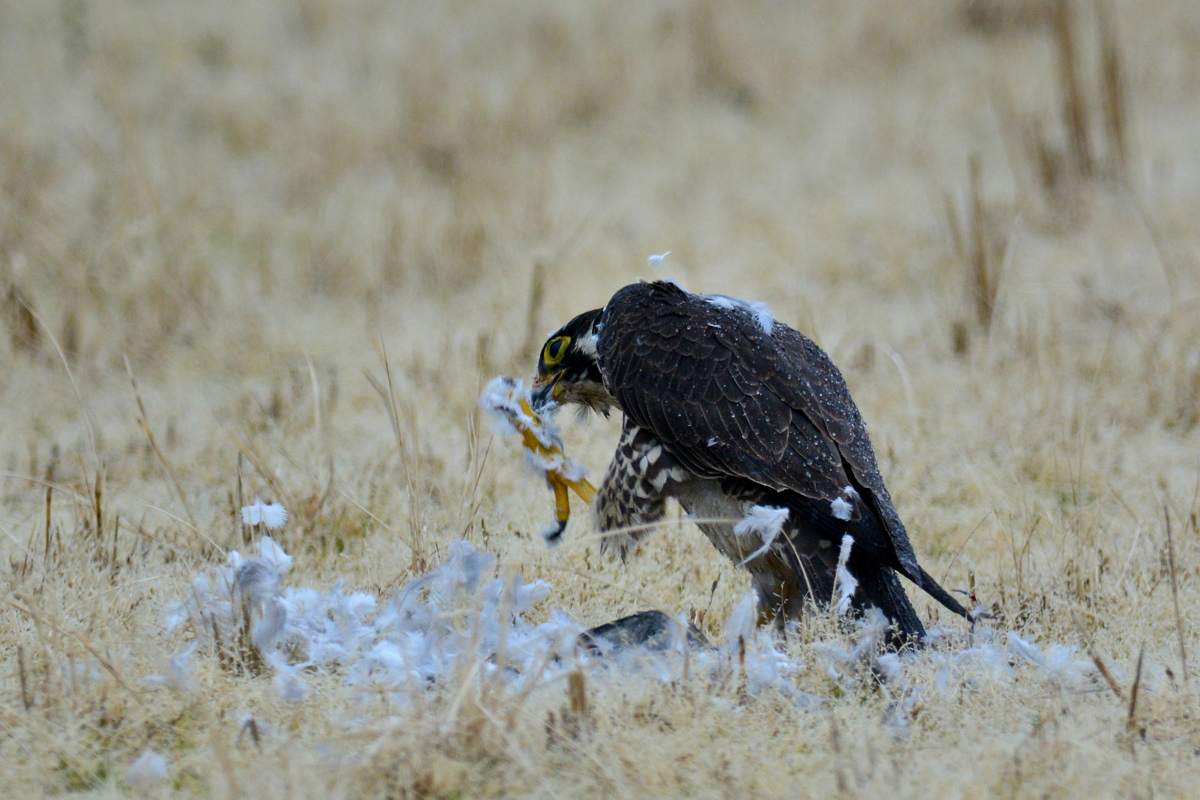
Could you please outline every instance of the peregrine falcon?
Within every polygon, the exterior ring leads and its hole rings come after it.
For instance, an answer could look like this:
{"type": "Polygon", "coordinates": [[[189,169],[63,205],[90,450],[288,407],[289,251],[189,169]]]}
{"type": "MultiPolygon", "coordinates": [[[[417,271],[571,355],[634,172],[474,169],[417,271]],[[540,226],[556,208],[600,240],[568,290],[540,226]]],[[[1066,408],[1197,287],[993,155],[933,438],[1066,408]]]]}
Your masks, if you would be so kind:
{"type": "Polygon", "coordinates": [[[926,633],[896,574],[901,574],[955,613],[967,617],[967,611],[920,566],[882,479],[865,425],[838,369],[814,342],[773,318],[765,305],[724,296],[693,294],[668,281],[634,283],[619,290],[603,308],[582,313],[549,337],[540,353],[533,393],[535,408],[571,403],[606,414],[615,407],[625,415],[620,441],[594,503],[603,549],[617,549],[623,559],[665,514],[667,498],[675,498],[720,552],[749,571],[758,600],[760,620],[778,623],[801,617],[806,599],[827,605],[837,590],[839,556],[846,533],[854,538],[843,566],[858,584],[848,602],[858,612],[877,606],[894,625],[894,643],[919,642],[926,633]]]}

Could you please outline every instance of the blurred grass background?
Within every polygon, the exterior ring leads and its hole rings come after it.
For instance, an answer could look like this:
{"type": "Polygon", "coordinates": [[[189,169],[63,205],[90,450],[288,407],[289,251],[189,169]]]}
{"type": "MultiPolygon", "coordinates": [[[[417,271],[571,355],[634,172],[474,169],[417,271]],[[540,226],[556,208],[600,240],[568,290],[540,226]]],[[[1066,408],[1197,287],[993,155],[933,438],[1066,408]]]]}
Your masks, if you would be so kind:
{"type": "MultiPolygon", "coordinates": [[[[1200,15],[1192,2],[985,0],[950,2],[496,2],[47,0],[0,5],[0,519],[8,595],[0,615],[0,774],[15,792],[125,794],[124,769],[147,745],[171,754],[166,792],[183,795],[348,796],[868,794],[883,787],[896,796],[1187,796],[1197,777],[1196,694],[1178,651],[1195,645],[1200,497],[1200,15]],[[369,711],[355,728],[336,676],[301,705],[285,705],[263,680],[228,674],[200,654],[195,694],[150,693],[141,682],[185,642],[162,631],[162,608],[186,593],[192,574],[246,544],[235,510],[256,495],[285,503],[293,517],[282,543],[297,558],[292,580],[327,587],[338,579],[381,596],[437,563],[457,536],[500,555],[499,567],[553,582],[552,602],[588,625],[651,606],[696,613],[715,634],[747,584],[690,525],[671,522],[629,566],[601,559],[579,508],[564,547],[548,553],[537,536],[551,509],[544,487],[520,477],[516,447],[493,438],[474,401],[493,374],[528,375],[543,335],[636,278],[668,276],[689,288],[766,300],[779,318],[815,338],[842,368],[869,425],[891,493],[929,572],[997,607],[999,625],[1096,650],[1131,684],[1140,646],[1165,677],[1139,712],[1102,686],[1086,697],[966,692],[960,702],[932,698],[906,740],[878,726],[883,699],[868,687],[812,716],[764,699],[738,711],[697,703],[690,687],[644,688],[597,709],[591,738],[551,747],[536,714],[499,733],[455,705],[369,711]],[[271,721],[275,734],[257,745],[238,735],[242,712],[271,721]],[[657,269],[645,257],[671,250],[657,269]]],[[[602,475],[618,422],[566,423],[568,450],[602,475]]]]}

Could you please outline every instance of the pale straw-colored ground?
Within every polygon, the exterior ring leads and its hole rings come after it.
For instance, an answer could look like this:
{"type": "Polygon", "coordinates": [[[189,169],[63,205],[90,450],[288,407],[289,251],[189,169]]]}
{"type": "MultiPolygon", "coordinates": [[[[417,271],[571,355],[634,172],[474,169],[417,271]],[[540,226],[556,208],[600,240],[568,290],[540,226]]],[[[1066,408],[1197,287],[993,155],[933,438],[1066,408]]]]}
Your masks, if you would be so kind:
{"type": "MultiPolygon", "coordinates": [[[[1069,23],[1091,167],[1073,145],[1052,2],[664,3],[50,0],[0,5],[0,525],[5,581],[0,628],[0,793],[235,797],[617,796],[1188,797],[1200,782],[1200,639],[1196,634],[1200,540],[1200,15],[1191,2],[1071,2],[1069,23]],[[517,445],[494,437],[475,400],[493,374],[528,375],[543,335],[633,279],[670,275],[689,288],[766,300],[780,319],[816,338],[842,368],[872,432],[883,473],[925,567],[997,608],[989,639],[965,640],[966,624],[914,597],[925,618],[952,631],[937,651],[908,658],[891,684],[841,670],[831,646],[853,644],[857,632],[818,614],[781,647],[793,690],[745,680],[735,657],[711,671],[669,660],[651,670],[549,670],[539,682],[504,681],[470,658],[430,687],[363,695],[345,662],[300,671],[301,694],[231,640],[222,655],[189,624],[168,630],[167,615],[201,573],[214,577],[231,549],[254,555],[236,511],[257,496],[286,505],[291,520],[275,538],[294,559],[282,587],[369,593],[383,608],[399,588],[443,562],[456,538],[498,556],[484,577],[543,579],[553,587],[521,625],[545,625],[559,608],[582,627],[651,607],[695,617],[717,643],[748,582],[686,522],[673,521],[627,566],[602,557],[579,505],[563,546],[549,552],[537,536],[551,516],[550,493],[522,473],[517,445]],[[1105,79],[1105,42],[1115,40],[1120,80],[1105,79]],[[1105,88],[1120,84],[1122,113],[1106,115],[1105,88]],[[1039,645],[1043,664],[1022,655],[1020,641],[1039,645]],[[168,660],[198,643],[178,670],[168,660]]],[[[569,453],[602,474],[619,422],[563,420],[569,453]]],[[[478,606],[449,621],[469,636],[478,606]]]]}

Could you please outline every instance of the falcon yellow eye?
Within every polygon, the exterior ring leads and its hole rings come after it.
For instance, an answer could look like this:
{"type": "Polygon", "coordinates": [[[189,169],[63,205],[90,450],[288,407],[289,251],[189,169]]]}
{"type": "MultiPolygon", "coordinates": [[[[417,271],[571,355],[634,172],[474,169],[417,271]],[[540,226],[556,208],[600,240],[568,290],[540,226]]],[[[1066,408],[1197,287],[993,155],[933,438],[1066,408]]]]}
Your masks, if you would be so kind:
{"type": "Polygon", "coordinates": [[[553,366],[559,363],[565,355],[566,347],[571,338],[567,336],[561,336],[553,339],[546,344],[543,353],[543,361],[546,366],[553,366]]]}

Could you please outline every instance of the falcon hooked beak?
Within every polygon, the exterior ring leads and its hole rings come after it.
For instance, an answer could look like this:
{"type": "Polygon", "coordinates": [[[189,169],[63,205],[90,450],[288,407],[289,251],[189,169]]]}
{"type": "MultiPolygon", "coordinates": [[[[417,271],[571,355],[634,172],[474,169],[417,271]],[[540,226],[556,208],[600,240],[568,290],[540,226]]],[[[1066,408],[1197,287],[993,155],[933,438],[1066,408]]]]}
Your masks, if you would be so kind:
{"type": "Polygon", "coordinates": [[[578,404],[607,416],[611,408],[617,405],[610,393],[605,389],[597,361],[597,348],[598,332],[602,309],[597,309],[579,315],[550,336],[540,352],[531,398],[534,409],[540,412],[554,405],[569,403],[578,404]]]}

